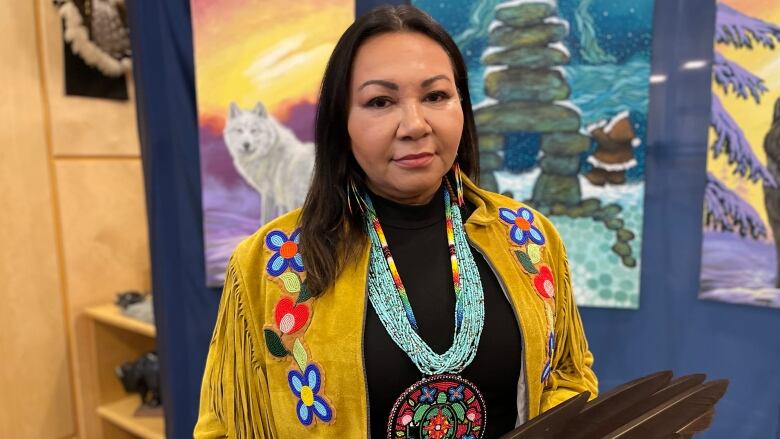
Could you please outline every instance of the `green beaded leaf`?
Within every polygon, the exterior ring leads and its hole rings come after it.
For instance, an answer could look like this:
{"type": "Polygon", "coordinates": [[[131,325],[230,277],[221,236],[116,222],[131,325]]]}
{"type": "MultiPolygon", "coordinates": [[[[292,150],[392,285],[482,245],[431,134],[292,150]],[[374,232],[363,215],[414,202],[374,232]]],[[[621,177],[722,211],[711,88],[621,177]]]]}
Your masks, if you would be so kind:
{"type": "Polygon", "coordinates": [[[465,407],[463,403],[459,401],[451,406],[457,417],[460,422],[461,420],[461,422],[465,420],[465,407]]]}
{"type": "Polygon", "coordinates": [[[475,400],[475,396],[473,394],[466,402],[467,405],[469,405],[475,400]]]}
{"type": "Polygon", "coordinates": [[[396,431],[396,436],[399,437],[404,437],[406,432],[398,430],[400,431],[396,431]]]}
{"type": "Polygon", "coordinates": [[[265,328],[264,332],[266,344],[269,351],[273,356],[281,358],[289,355],[289,353],[283,344],[279,336],[276,332],[271,329],[265,328]]]}
{"type": "Polygon", "coordinates": [[[305,371],[308,361],[308,356],[306,351],[303,345],[300,341],[300,339],[295,339],[292,350],[293,356],[299,367],[301,371],[305,371]]]}
{"type": "Polygon", "coordinates": [[[304,302],[310,298],[312,297],[312,296],[311,292],[308,287],[306,281],[305,281],[300,284],[300,292],[298,297],[296,301],[296,303],[300,303],[304,302]]]}
{"type": "Polygon", "coordinates": [[[479,425],[473,425],[472,427],[472,431],[477,431],[481,429],[481,426],[479,425]]]}
{"type": "Polygon", "coordinates": [[[282,281],[285,288],[289,293],[294,294],[298,293],[301,289],[301,285],[300,280],[296,274],[288,271],[280,275],[279,278],[282,281]]]}
{"type": "Polygon", "coordinates": [[[430,405],[428,404],[423,403],[423,404],[418,405],[414,412],[413,421],[416,424],[420,422],[430,405]]]}
{"type": "Polygon", "coordinates": [[[538,272],[530,258],[525,252],[519,250],[515,252],[515,253],[519,261],[525,270],[530,274],[537,274],[538,272]]]}
{"type": "Polygon", "coordinates": [[[414,407],[416,403],[412,398],[409,398],[407,401],[408,404],[412,407],[414,407]]]}
{"type": "Polygon", "coordinates": [[[447,394],[444,392],[440,392],[437,397],[437,403],[445,403],[447,400],[447,394]]]}

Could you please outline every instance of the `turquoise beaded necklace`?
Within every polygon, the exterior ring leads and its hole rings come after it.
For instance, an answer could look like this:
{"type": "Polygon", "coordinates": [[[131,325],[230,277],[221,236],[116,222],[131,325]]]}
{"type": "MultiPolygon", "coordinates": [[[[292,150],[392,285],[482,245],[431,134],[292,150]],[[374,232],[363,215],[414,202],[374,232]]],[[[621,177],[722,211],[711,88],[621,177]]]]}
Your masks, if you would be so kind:
{"type": "Polygon", "coordinates": [[[366,204],[365,219],[371,244],[368,288],[370,301],[387,332],[397,345],[404,350],[418,369],[427,376],[446,373],[459,374],[475,358],[484,322],[484,294],[477,267],[467,241],[459,207],[452,205],[449,191],[444,187],[446,226],[456,301],[454,322],[455,330],[452,346],[443,354],[436,354],[418,334],[417,321],[411,308],[405,288],[396,267],[388,246],[380,223],[368,194],[363,195],[366,204]]]}

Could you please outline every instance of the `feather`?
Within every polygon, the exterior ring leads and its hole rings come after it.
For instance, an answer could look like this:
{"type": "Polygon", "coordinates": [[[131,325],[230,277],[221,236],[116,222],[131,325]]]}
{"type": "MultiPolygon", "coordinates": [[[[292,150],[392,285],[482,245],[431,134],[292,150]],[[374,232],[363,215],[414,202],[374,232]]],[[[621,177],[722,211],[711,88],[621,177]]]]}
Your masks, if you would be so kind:
{"type": "Polygon", "coordinates": [[[717,380],[695,386],[682,393],[678,394],[637,418],[620,427],[604,437],[610,439],[625,439],[640,438],[644,439],[676,437],[681,437],[678,432],[690,426],[699,427],[701,422],[706,418],[706,414],[714,409],[715,405],[725,392],[728,385],[728,380],[717,380]]]}
{"type": "Polygon", "coordinates": [[[590,395],[588,391],[582,393],[571,398],[549,410],[539,416],[504,435],[500,439],[552,439],[560,436],[559,434],[563,428],[567,425],[570,419],[580,413],[587,402],[590,395]]]}
{"type": "Polygon", "coordinates": [[[579,415],[573,418],[562,437],[573,439],[598,437],[609,432],[622,425],[629,419],[637,417],[625,412],[631,412],[634,407],[649,399],[655,394],[668,386],[672,377],[672,371],[662,371],[628,382],[613,389],[587,404],[579,415]]]}
{"type": "Polygon", "coordinates": [[[625,383],[587,403],[589,393],[585,392],[566,401],[504,435],[501,439],[544,439],[562,437],[569,439],[607,438],[618,439],[690,438],[695,434],[706,430],[712,422],[715,405],[724,394],[728,385],[728,380],[705,382],[705,374],[694,374],[671,380],[673,374],[669,371],[663,371],[625,383]]]}
{"type": "Polygon", "coordinates": [[[688,424],[677,430],[677,435],[681,438],[690,438],[696,433],[703,432],[711,425],[715,410],[711,409],[692,421],[688,424]]]}
{"type": "MultiPolygon", "coordinates": [[[[631,382],[644,383],[644,387],[634,387],[646,391],[637,395],[621,394],[621,399],[609,398],[615,400],[609,406],[614,410],[611,414],[601,413],[605,416],[596,423],[587,418],[580,417],[570,424],[569,432],[571,432],[573,438],[584,438],[601,437],[649,411],[680,394],[702,383],[706,379],[704,374],[695,374],[681,377],[666,383],[661,388],[649,393],[650,383],[660,383],[660,377],[648,382],[641,378],[631,382]],[[583,422],[581,434],[579,429],[583,422]]],[[[614,391],[609,391],[604,397],[608,397],[614,391]]]]}

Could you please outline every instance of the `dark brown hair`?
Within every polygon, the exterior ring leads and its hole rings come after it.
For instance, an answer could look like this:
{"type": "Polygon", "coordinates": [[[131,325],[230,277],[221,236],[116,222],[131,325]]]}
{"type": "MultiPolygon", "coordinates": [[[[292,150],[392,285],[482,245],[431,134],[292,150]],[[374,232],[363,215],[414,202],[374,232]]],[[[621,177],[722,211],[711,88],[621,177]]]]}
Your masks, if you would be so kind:
{"type": "Polygon", "coordinates": [[[463,130],[457,154],[457,161],[464,174],[476,179],[478,168],[478,157],[476,131],[468,88],[467,70],[461,54],[453,40],[440,24],[423,11],[411,5],[378,7],[359,18],[346,30],[336,45],[325,70],[317,106],[315,129],[315,164],[311,185],[300,216],[301,238],[301,251],[307,275],[307,285],[313,294],[318,295],[332,285],[347,261],[358,256],[367,242],[362,217],[353,196],[351,213],[348,206],[349,198],[348,183],[353,180],[358,190],[363,192],[365,175],[351,152],[351,144],[347,126],[350,94],[351,71],[358,48],[369,38],[383,33],[400,32],[415,32],[423,34],[438,43],[448,54],[452,65],[456,87],[460,95],[464,119],[463,130]]]}

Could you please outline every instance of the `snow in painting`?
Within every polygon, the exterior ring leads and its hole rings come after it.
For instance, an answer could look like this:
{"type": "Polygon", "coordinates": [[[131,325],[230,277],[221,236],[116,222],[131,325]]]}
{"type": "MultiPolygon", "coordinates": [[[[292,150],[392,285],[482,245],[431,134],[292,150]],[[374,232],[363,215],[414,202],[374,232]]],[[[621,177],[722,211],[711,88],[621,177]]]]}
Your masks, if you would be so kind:
{"type": "Polygon", "coordinates": [[[469,74],[469,88],[480,138],[481,182],[484,187],[526,202],[548,216],[559,230],[567,249],[576,301],[579,305],[624,308],[638,308],[644,196],[644,171],[652,31],[653,1],[574,0],[456,1],[413,0],[413,4],[426,10],[450,32],[464,55],[469,74]],[[516,118],[505,116],[515,112],[516,118]]]}

